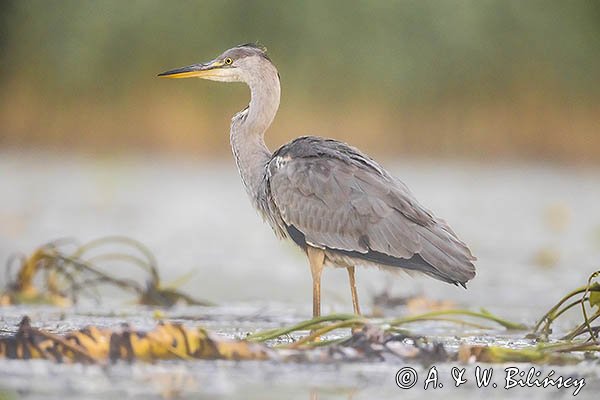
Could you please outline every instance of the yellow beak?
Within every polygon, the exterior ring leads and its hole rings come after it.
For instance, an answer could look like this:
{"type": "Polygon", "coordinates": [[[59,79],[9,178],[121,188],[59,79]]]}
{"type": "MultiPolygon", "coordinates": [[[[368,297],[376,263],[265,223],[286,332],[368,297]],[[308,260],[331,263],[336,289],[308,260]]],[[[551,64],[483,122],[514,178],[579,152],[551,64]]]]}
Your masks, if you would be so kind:
{"type": "Polygon", "coordinates": [[[188,66],[171,70],[158,74],[158,77],[163,78],[170,78],[174,79],[181,78],[189,78],[193,77],[204,78],[208,78],[212,76],[216,76],[218,70],[224,63],[214,61],[206,64],[195,64],[188,66]]]}

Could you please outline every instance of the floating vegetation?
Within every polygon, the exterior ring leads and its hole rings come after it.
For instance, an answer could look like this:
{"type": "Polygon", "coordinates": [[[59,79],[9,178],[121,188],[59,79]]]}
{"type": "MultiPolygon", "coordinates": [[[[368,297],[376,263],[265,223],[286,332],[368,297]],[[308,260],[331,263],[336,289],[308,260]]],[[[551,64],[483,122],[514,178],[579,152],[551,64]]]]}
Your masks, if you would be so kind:
{"type": "MultiPolygon", "coordinates": [[[[569,338],[552,342],[541,342],[521,349],[465,343],[452,352],[442,344],[423,337],[412,335],[405,329],[407,325],[429,321],[464,325],[483,330],[503,328],[507,330],[524,331],[528,329],[525,325],[507,320],[484,310],[480,311],[450,309],[396,318],[366,318],[354,315],[336,314],[316,318],[285,327],[256,332],[235,340],[215,335],[200,327],[189,327],[176,323],[160,322],[151,331],[139,331],[125,325],[118,329],[110,329],[93,326],[59,335],[32,326],[28,317],[24,317],[15,333],[0,338],[0,358],[21,359],[41,358],[56,362],[104,364],[121,360],[147,362],[172,359],[187,360],[202,359],[249,360],[271,360],[290,362],[378,361],[390,358],[408,360],[428,364],[438,361],[499,363],[514,362],[561,365],[577,363],[586,358],[597,357],[600,347],[596,334],[598,330],[592,324],[597,314],[585,314],[587,330],[575,329],[569,338]],[[580,330],[590,335],[586,340],[576,339],[580,330]]],[[[592,297],[594,307],[599,285],[592,280],[599,274],[593,274],[585,288],[572,292],[582,294],[585,299],[592,297]]],[[[555,319],[570,304],[568,295],[541,320],[555,319]]],[[[534,330],[546,329],[546,325],[539,323],[534,330]]]]}
{"type": "Polygon", "coordinates": [[[146,361],[173,359],[185,360],[198,359],[260,360],[269,358],[269,349],[265,346],[245,341],[216,338],[203,329],[199,328],[190,329],[179,324],[159,323],[153,331],[136,331],[125,325],[119,330],[104,329],[92,326],[62,335],[57,335],[31,326],[30,319],[25,316],[20,323],[18,331],[14,335],[0,338],[0,357],[12,359],[45,359],[57,362],[72,362],[102,364],[111,361],[123,360],[131,362],[135,360],[146,361]]]}
{"type": "MultiPolygon", "coordinates": [[[[411,307],[411,299],[392,298],[388,293],[379,296],[379,307],[402,305],[409,314],[393,318],[368,318],[356,315],[338,314],[323,316],[291,325],[251,333],[237,339],[220,337],[201,327],[191,327],[176,323],[160,322],[150,331],[138,331],[126,324],[117,329],[91,326],[60,335],[32,326],[28,317],[23,318],[16,332],[0,337],[0,358],[21,359],[39,358],[56,362],[104,364],[121,360],[146,362],[171,359],[275,360],[285,362],[318,362],[384,360],[390,357],[428,364],[436,361],[500,363],[515,362],[559,365],[576,363],[600,356],[600,286],[598,270],[589,277],[587,284],[568,293],[546,312],[533,327],[508,320],[484,310],[455,309],[450,303],[431,301],[418,296],[417,306],[411,307]],[[479,331],[505,329],[522,334],[531,344],[519,349],[507,346],[474,344],[467,339],[452,350],[425,337],[410,334],[407,328],[424,322],[465,326],[479,331]],[[581,311],[581,321],[559,339],[551,339],[553,324],[568,312],[581,311]],[[428,312],[414,313],[424,309],[428,312]]],[[[207,305],[173,288],[166,288],[161,283],[155,258],[141,243],[122,237],[107,237],[81,245],[64,242],[54,242],[38,248],[30,256],[12,260],[20,260],[18,271],[0,297],[0,304],[7,305],[38,302],[65,305],[74,304],[81,295],[99,295],[96,289],[101,285],[109,285],[135,294],[141,305],[169,306],[180,302],[207,305]],[[144,271],[145,283],[120,276],[115,272],[126,272],[121,268],[108,268],[117,262],[144,271]]]]}
{"type": "MultiPolygon", "coordinates": [[[[311,330],[310,334],[297,341],[280,346],[291,348],[321,346],[331,343],[325,341],[317,340],[322,336],[338,330],[355,331],[371,325],[377,327],[387,334],[401,334],[405,332],[401,327],[414,323],[428,321],[439,321],[474,327],[480,329],[493,329],[476,322],[491,322],[510,330],[527,330],[525,325],[505,320],[484,310],[479,312],[467,310],[455,309],[449,310],[434,311],[422,314],[390,319],[370,319],[354,315],[342,314],[336,314],[318,317],[310,320],[301,322],[292,326],[274,329],[255,333],[248,336],[248,340],[260,342],[286,337],[295,332],[311,330]]],[[[350,337],[343,337],[332,342],[342,342],[350,337]]]]}
{"type": "Polygon", "coordinates": [[[57,335],[44,330],[32,327],[28,317],[24,317],[19,325],[18,331],[13,335],[0,338],[0,358],[17,359],[45,359],[56,362],[104,364],[117,361],[151,361],[175,359],[183,360],[204,359],[245,360],[275,360],[285,362],[316,362],[382,360],[387,354],[406,359],[417,359],[435,361],[448,359],[448,355],[441,344],[429,344],[425,339],[413,338],[407,341],[405,336],[387,334],[376,326],[366,324],[345,340],[335,344],[331,343],[325,348],[273,348],[253,340],[234,340],[218,337],[202,328],[191,328],[178,324],[160,322],[152,331],[137,331],[125,325],[119,330],[104,329],[92,326],[62,335],[57,335]]]}
{"type": "Polygon", "coordinates": [[[594,323],[600,316],[600,283],[596,280],[600,275],[600,270],[595,272],[589,277],[586,285],[572,291],[560,299],[558,303],[551,308],[536,324],[530,336],[546,342],[552,332],[552,326],[556,321],[560,317],[573,308],[581,310],[582,316],[582,322],[576,327],[562,337],[562,340],[571,341],[584,335],[588,335],[584,343],[593,343],[600,344],[599,339],[600,325],[594,323]]]}
{"type": "MultiPolygon", "coordinates": [[[[45,359],[55,362],[68,363],[105,364],[118,361],[145,362],[176,359],[186,361],[197,359],[250,360],[273,360],[281,362],[294,362],[381,361],[389,359],[411,360],[425,364],[441,361],[455,361],[469,363],[476,361],[490,363],[523,362],[542,364],[570,364],[579,362],[582,358],[572,354],[576,351],[599,351],[598,346],[570,347],[564,343],[539,345],[531,348],[513,349],[496,346],[463,345],[456,351],[449,351],[444,345],[420,336],[414,336],[398,331],[397,326],[412,322],[432,319],[437,321],[438,313],[429,313],[409,319],[381,320],[375,321],[350,315],[334,315],[320,317],[288,327],[255,333],[243,339],[231,339],[217,336],[201,327],[188,327],[177,323],[159,322],[155,328],[149,331],[138,331],[124,324],[120,329],[110,329],[91,326],[59,335],[32,326],[28,317],[23,318],[16,333],[0,338],[0,358],[17,359],[45,359]],[[319,339],[336,331],[335,339],[319,339]],[[297,339],[291,339],[294,333],[305,335],[297,339]],[[310,329],[311,333],[305,334],[310,329]]],[[[508,329],[513,329],[519,326],[487,313],[464,314],[460,309],[454,314],[474,317],[496,322],[508,329]]]]}
{"type": "Polygon", "coordinates": [[[76,303],[81,295],[87,295],[99,301],[98,286],[108,285],[136,295],[138,304],[167,307],[179,303],[194,305],[211,305],[207,302],[195,299],[175,288],[162,286],[155,257],[143,244],[127,237],[108,236],[78,246],[66,240],[52,242],[38,248],[30,256],[13,257],[8,261],[7,270],[8,274],[19,261],[17,276],[7,278],[7,287],[0,294],[0,305],[27,304],[37,303],[67,306],[76,303]],[[145,280],[141,283],[135,280],[119,277],[118,272],[123,271],[123,267],[140,269],[146,276],[145,280]]]}
{"type": "Polygon", "coordinates": [[[518,362],[525,362],[541,364],[560,364],[577,363],[584,359],[583,354],[588,358],[597,358],[600,354],[600,325],[594,323],[600,316],[600,283],[596,280],[600,275],[600,271],[596,271],[589,277],[586,285],[570,292],[564,296],[540,318],[526,338],[538,340],[537,345],[521,349],[514,349],[497,346],[478,346],[464,345],[459,349],[458,360],[463,362],[474,361],[493,363],[518,362]],[[564,335],[560,339],[549,342],[553,324],[568,311],[577,309],[581,310],[581,322],[573,329],[564,335]]]}

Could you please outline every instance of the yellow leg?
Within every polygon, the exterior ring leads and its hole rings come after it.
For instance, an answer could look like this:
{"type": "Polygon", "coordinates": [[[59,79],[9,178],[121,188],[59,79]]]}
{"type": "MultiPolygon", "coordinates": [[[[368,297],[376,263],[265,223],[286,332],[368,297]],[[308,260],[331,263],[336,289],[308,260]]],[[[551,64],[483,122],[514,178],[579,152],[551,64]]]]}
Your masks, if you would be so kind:
{"type": "Polygon", "coordinates": [[[347,267],[352,298],[353,308],[355,314],[359,315],[361,314],[360,309],[357,292],[356,286],[355,275],[355,267],[347,267]]]}
{"type": "Polygon", "coordinates": [[[320,316],[320,296],[321,274],[323,267],[325,255],[323,250],[309,246],[307,246],[307,253],[309,260],[312,275],[313,283],[313,317],[317,317],[320,316]]]}

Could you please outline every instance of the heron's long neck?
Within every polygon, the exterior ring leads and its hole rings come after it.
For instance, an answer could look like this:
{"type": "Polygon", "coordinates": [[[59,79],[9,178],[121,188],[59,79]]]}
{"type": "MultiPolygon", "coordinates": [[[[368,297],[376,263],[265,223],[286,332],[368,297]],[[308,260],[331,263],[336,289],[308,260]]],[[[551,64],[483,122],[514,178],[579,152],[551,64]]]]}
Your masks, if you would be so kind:
{"type": "Polygon", "coordinates": [[[264,141],[264,134],[272,122],[278,109],[280,98],[280,83],[276,68],[269,64],[269,68],[265,68],[261,73],[253,77],[247,82],[251,92],[251,100],[247,109],[237,114],[232,120],[230,140],[232,148],[240,174],[247,192],[255,202],[258,198],[265,172],[266,165],[271,158],[271,154],[264,141]]]}

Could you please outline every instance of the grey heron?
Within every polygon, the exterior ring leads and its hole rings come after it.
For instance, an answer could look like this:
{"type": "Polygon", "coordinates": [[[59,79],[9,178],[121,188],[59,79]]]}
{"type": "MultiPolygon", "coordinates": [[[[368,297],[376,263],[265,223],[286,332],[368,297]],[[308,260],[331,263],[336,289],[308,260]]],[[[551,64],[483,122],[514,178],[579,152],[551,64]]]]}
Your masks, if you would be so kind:
{"type": "Polygon", "coordinates": [[[475,276],[474,256],[444,220],[437,217],[417,201],[404,183],[392,176],[374,160],[357,149],[339,141],[313,136],[299,137],[271,153],[264,142],[264,135],[274,119],[279,106],[281,89],[278,71],[263,47],[255,44],[243,44],[230,49],[211,61],[163,72],[158,76],[166,78],[185,78],[194,77],[223,82],[244,82],[249,86],[251,95],[250,104],[231,119],[230,141],[237,166],[244,186],[255,208],[270,225],[278,237],[292,240],[307,254],[313,281],[313,316],[320,316],[321,275],[324,265],[347,268],[354,312],[360,315],[360,310],[355,281],[355,266],[359,265],[411,272],[420,272],[442,281],[466,287],[466,282],[475,276]]]}

